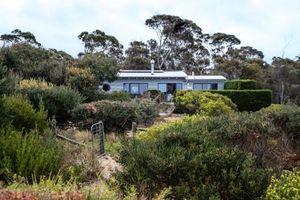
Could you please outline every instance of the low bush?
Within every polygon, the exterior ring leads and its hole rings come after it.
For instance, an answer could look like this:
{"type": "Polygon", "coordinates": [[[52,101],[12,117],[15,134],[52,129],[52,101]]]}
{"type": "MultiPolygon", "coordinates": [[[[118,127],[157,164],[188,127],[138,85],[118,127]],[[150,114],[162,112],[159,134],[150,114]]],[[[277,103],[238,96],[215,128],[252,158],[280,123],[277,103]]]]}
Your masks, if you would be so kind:
{"type": "Polygon", "coordinates": [[[38,105],[39,109],[37,110],[34,109],[29,100],[20,95],[18,96],[6,96],[1,100],[0,101],[0,125],[5,126],[10,124],[18,130],[24,130],[37,129],[41,131],[47,128],[47,111],[46,113],[42,104],[38,105]]]}
{"type": "MultiPolygon", "coordinates": [[[[289,159],[285,156],[298,151],[299,146],[293,145],[294,141],[284,137],[289,130],[285,128],[290,120],[278,123],[274,115],[268,112],[259,111],[254,113],[236,113],[214,117],[206,117],[195,115],[173,122],[153,127],[143,133],[138,134],[136,138],[132,140],[124,141],[120,153],[120,161],[126,168],[125,172],[118,174],[117,178],[120,182],[121,186],[125,188],[129,185],[134,185],[140,194],[148,194],[150,199],[152,194],[164,187],[172,187],[172,193],[168,198],[181,199],[255,199],[261,197],[265,192],[269,184],[273,169],[277,170],[294,167],[298,165],[293,158],[289,159]]],[[[283,112],[288,112],[289,108],[283,107],[278,116],[284,116],[283,112]]],[[[294,107],[294,114],[300,114],[300,107],[294,107]]],[[[300,132],[300,127],[293,130],[300,132]]]]}
{"type": "Polygon", "coordinates": [[[1,62],[0,64],[0,97],[4,95],[8,95],[12,94],[15,90],[16,82],[16,78],[9,73],[6,67],[2,66],[1,62]]]}
{"type": "Polygon", "coordinates": [[[293,200],[298,200],[300,196],[300,173],[299,169],[294,171],[283,171],[283,172],[279,179],[277,179],[274,177],[272,177],[271,183],[267,190],[266,195],[264,199],[267,200],[280,200],[284,199],[293,200]]]}
{"type": "Polygon", "coordinates": [[[98,95],[98,100],[102,100],[119,101],[129,101],[131,100],[131,96],[128,92],[120,91],[115,91],[113,92],[103,92],[98,95]]]}
{"type": "Polygon", "coordinates": [[[15,175],[26,178],[27,181],[32,182],[34,178],[38,178],[42,176],[49,177],[47,176],[56,175],[62,165],[63,151],[61,147],[50,134],[43,134],[44,136],[39,135],[36,131],[31,131],[24,135],[22,132],[17,131],[7,128],[6,129],[2,128],[0,131],[0,179],[6,182],[12,181],[15,175]]]}
{"type": "Polygon", "coordinates": [[[146,91],[143,93],[143,96],[150,98],[154,100],[154,99],[158,101],[158,103],[161,99],[160,100],[162,93],[160,90],[151,89],[146,91]],[[157,98],[159,99],[156,99],[157,98]]]}
{"type": "Polygon", "coordinates": [[[199,91],[180,91],[176,92],[175,103],[178,96],[182,96],[186,93],[192,92],[199,93],[208,92],[216,94],[220,94],[229,98],[236,105],[238,110],[241,111],[256,111],[261,109],[262,108],[267,107],[272,104],[271,103],[272,98],[272,94],[271,90],[213,90],[203,91],[205,90],[199,91]]]}
{"type": "Polygon", "coordinates": [[[222,95],[209,93],[210,92],[204,92],[192,91],[186,92],[178,91],[175,98],[176,111],[178,112],[190,114],[198,114],[210,116],[217,116],[221,114],[228,113],[232,113],[236,108],[235,104],[233,104],[231,100],[228,98],[222,95]],[[183,95],[180,94],[183,93],[183,95]]]}
{"type": "Polygon", "coordinates": [[[72,112],[72,116],[73,120],[82,125],[90,125],[101,120],[104,122],[105,129],[109,131],[113,130],[122,131],[131,127],[133,121],[134,122],[145,124],[151,124],[154,120],[157,115],[157,107],[156,103],[146,99],[136,99],[127,102],[115,101],[110,101],[106,100],[94,102],[86,104],[82,104],[75,108],[72,112]]]}
{"type": "MultiPolygon", "coordinates": [[[[70,111],[78,105],[83,101],[83,97],[76,91],[64,86],[54,86],[50,84],[38,82],[31,84],[27,83],[26,85],[24,81],[19,84],[18,91],[22,94],[27,96],[30,100],[36,109],[39,105],[41,101],[48,112],[48,116],[51,118],[54,116],[58,122],[65,122],[70,119],[70,111]],[[41,84],[44,87],[40,87],[41,84]]],[[[30,82],[32,83],[35,81],[31,80],[30,82]]]]}
{"type": "Polygon", "coordinates": [[[246,79],[242,80],[229,80],[225,82],[224,89],[227,90],[253,90],[257,89],[257,84],[255,80],[249,80],[246,79]]]}

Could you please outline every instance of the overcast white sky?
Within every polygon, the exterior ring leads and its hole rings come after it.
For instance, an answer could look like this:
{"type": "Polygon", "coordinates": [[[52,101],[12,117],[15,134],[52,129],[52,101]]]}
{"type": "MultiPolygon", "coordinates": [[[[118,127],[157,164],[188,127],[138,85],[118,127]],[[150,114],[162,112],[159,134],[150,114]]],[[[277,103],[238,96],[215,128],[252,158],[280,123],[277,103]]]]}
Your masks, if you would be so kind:
{"type": "Polygon", "coordinates": [[[300,54],[300,0],[160,0],[162,1],[154,0],[0,0],[0,34],[8,33],[17,28],[23,31],[30,31],[36,36],[38,41],[42,43],[45,48],[54,48],[65,51],[74,56],[83,50],[83,46],[77,37],[82,31],[92,31],[98,28],[108,34],[113,35],[123,44],[127,47],[131,40],[140,40],[145,41],[151,38],[155,38],[154,32],[144,25],[145,20],[156,14],[167,14],[176,15],[193,21],[201,27],[204,33],[209,33],[222,32],[235,35],[242,41],[242,45],[250,45],[264,52],[265,56],[265,60],[269,62],[273,56],[285,56],[293,59],[300,54]]]}

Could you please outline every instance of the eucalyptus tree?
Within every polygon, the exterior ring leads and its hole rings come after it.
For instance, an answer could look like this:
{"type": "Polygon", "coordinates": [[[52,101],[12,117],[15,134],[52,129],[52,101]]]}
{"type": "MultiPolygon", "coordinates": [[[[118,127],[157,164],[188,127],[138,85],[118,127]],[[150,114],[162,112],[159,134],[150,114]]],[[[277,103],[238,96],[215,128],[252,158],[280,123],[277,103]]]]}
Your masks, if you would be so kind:
{"type": "Polygon", "coordinates": [[[10,34],[2,34],[0,37],[0,39],[3,43],[3,47],[14,44],[23,43],[29,44],[37,47],[41,47],[41,43],[37,42],[37,41],[34,35],[30,32],[24,32],[18,29],[14,29],[10,34]]]}
{"type": "Polygon", "coordinates": [[[276,103],[284,103],[291,102],[295,103],[300,104],[300,62],[291,59],[278,57],[274,57],[272,62],[273,70],[273,74],[272,78],[274,99],[276,103]]]}
{"type": "Polygon", "coordinates": [[[209,65],[209,52],[207,48],[203,45],[204,39],[204,35],[201,28],[197,24],[190,20],[179,18],[181,17],[170,15],[155,15],[151,18],[146,20],[145,24],[150,28],[154,30],[157,36],[156,40],[154,39],[149,40],[148,43],[150,47],[152,57],[156,58],[156,63],[159,69],[173,70],[180,69],[189,72],[196,70],[197,71],[201,71],[209,65]]]}
{"type": "Polygon", "coordinates": [[[248,79],[255,79],[261,71],[267,64],[263,61],[264,56],[262,52],[252,47],[248,46],[243,46],[238,48],[229,47],[226,52],[222,55],[218,55],[214,57],[214,63],[215,71],[223,74],[229,79],[241,79],[239,78],[248,79]]]}
{"type": "Polygon", "coordinates": [[[123,45],[119,43],[118,39],[114,36],[105,34],[106,33],[98,29],[90,33],[86,31],[83,32],[78,35],[78,38],[83,42],[85,50],[85,53],[99,53],[107,56],[116,58],[120,62],[123,58],[123,45]]]}
{"type": "Polygon", "coordinates": [[[147,44],[141,41],[132,41],[130,44],[130,45],[126,51],[125,50],[125,55],[124,68],[133,69],[149,69],[150,67],[150,52],[149,48],[147,44]]]}

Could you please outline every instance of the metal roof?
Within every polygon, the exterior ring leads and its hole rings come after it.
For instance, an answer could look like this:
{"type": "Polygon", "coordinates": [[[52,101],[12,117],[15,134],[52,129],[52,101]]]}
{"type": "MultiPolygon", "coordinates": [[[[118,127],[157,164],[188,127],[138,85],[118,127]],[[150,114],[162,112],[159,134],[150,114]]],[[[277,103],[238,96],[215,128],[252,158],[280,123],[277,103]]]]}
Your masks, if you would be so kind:
{"type": "Polygon", "coordinates": [[[187,76],[187,74],[185,72],[181,71],[169,71],[155,70],[153,75],[152,73],[151,75],[151,70],[122,70],[118,73],[118,77],[123,78],[186,78],[187,76]]]}
{"type": "Polygon", "coordinates": [[[227,79],[223,76],[219,75],[199,75],[201,76],[197,75],[193,76],[194,75],[189,75],[188,77],[187,75],[187,80],[191,80],[189,81],[196,80],[225,80],[227,79]]]}
{"type": "Polygon", "coordinates": [[[227,79],[223,76],[217,75],[188,75],[183,71],[171,71],[155,70],[153,75],[152,73],[151,75],[151,70],[120,70],[119,74],[118,72],[118,77],[121,78],[184,78],[184,79],[192,81],[193,80],[225,80],[227,79]]]}

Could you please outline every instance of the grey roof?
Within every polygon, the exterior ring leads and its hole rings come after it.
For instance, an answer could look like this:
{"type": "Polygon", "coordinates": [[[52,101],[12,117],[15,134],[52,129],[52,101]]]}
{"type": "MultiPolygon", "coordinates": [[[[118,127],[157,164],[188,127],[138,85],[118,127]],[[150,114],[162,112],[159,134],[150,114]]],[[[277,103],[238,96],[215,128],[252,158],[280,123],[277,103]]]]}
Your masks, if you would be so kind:
{"type": "Polygon", "coordinates": [[[183,78],[190,81],[197,80],[225,80],[227,79],[223,76],[217,75],[188,75],[183,71],[171,71],[155,70],[153,75],[152,73],[151,75],[151,70],[120,70],[119,74],[118,72],[118,77],[123,78],[183,78]]]}
{"type": "Polygon", "coordinates": [[[185,72],[181,71],[169,71],[155,70],[153,75],[152,73],[151,75],[151,70],[122,70],[118,73],[118,77],[123,78],[186,78],[187,76],[187,74],[185,72]]]}
{"type": "Polygon", "coordinates": [[[198,76],[200,75],[196,75],[192,76],[194,75],[189,75],[188,77],[187,75],[187,80],[191,80],[189,81],[196,80],[225,80],[227,79],[223,76],[219,75],[202,75],[198,76]]]}

